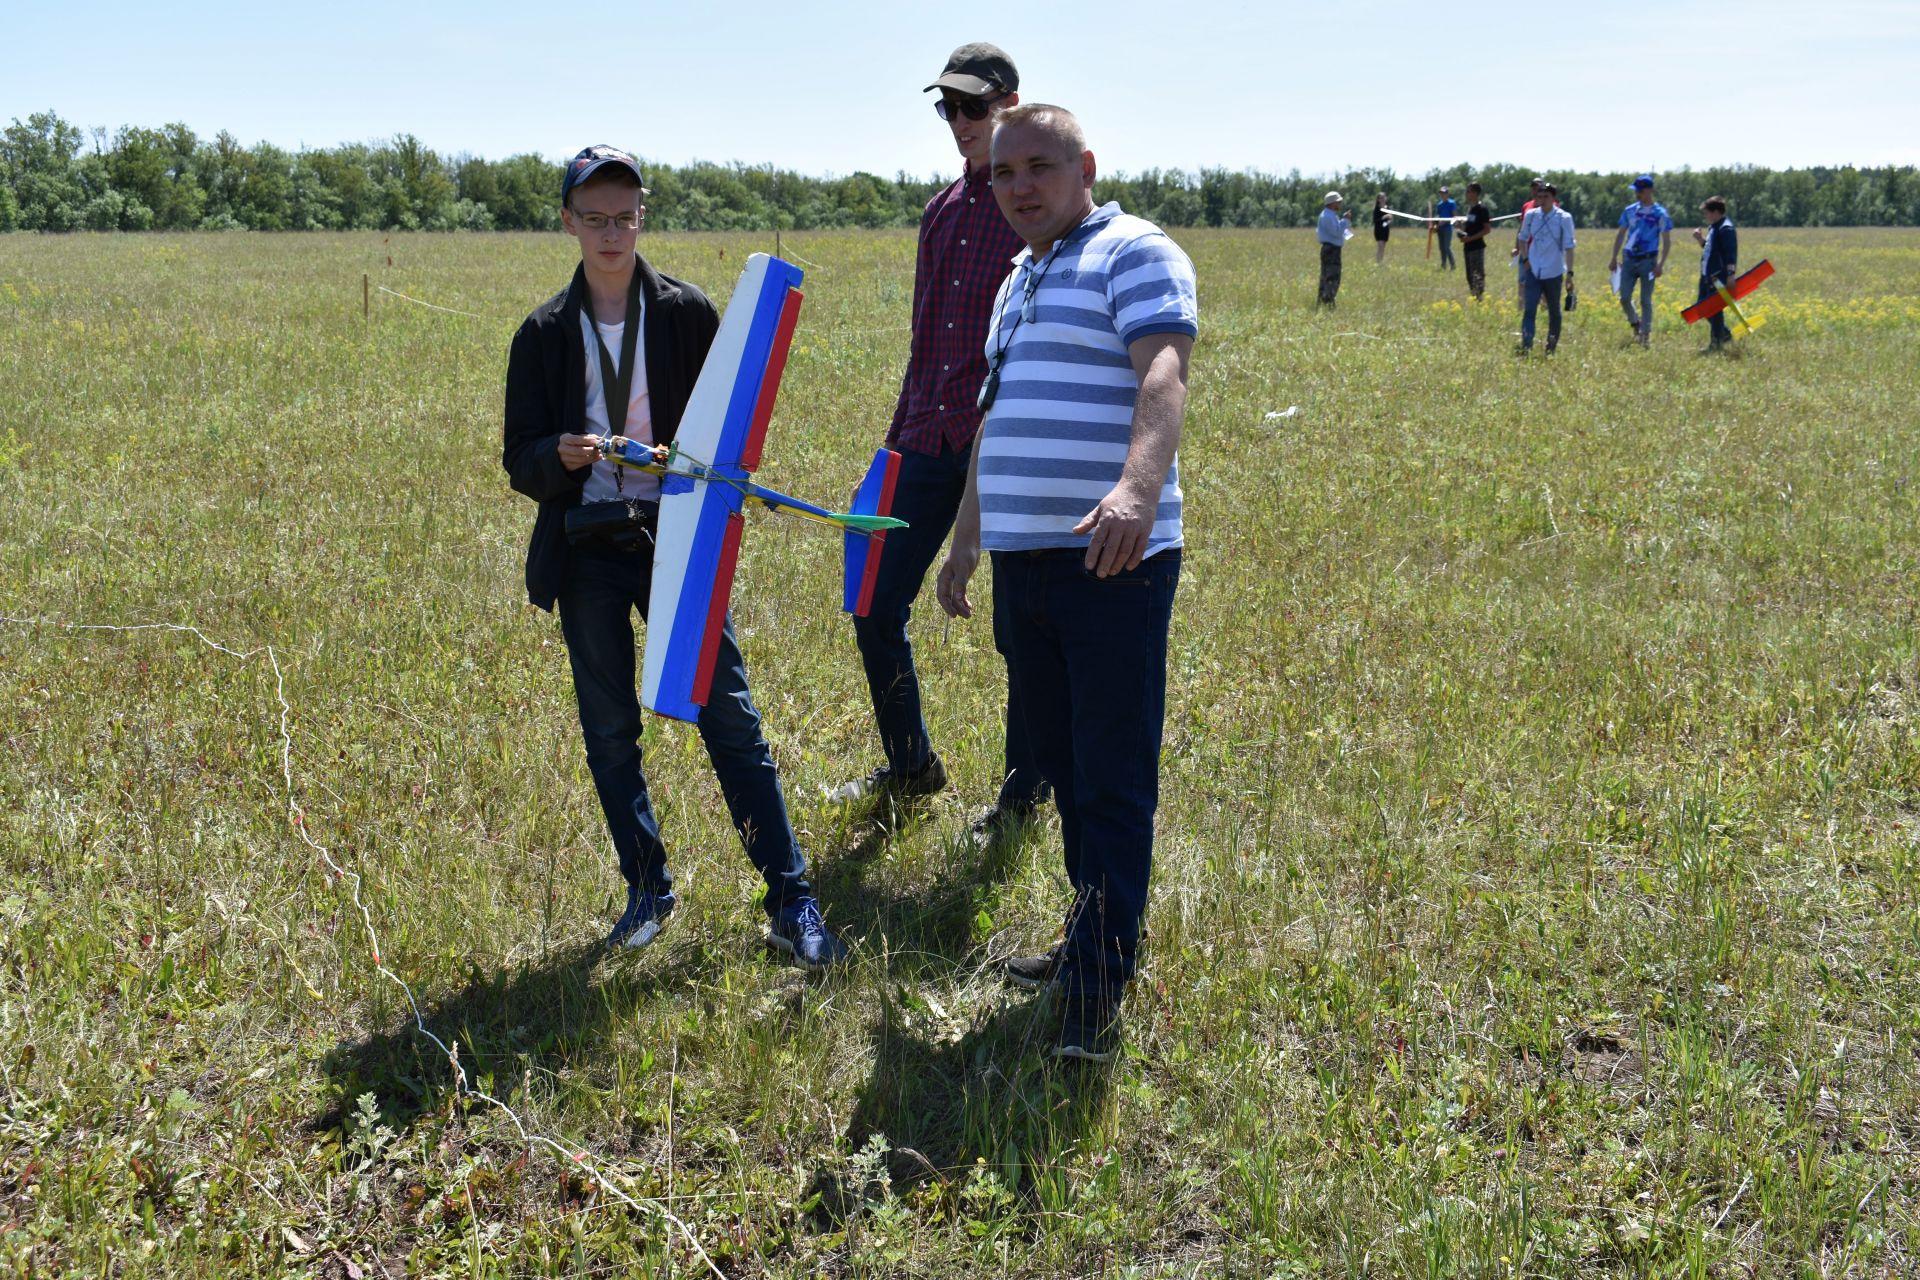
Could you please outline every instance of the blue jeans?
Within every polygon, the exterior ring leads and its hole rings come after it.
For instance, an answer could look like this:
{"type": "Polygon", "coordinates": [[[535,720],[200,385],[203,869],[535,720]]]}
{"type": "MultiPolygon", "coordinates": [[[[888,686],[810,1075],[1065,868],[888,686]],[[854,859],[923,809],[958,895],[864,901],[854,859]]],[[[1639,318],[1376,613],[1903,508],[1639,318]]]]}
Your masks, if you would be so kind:
{"type": "Polygon", "coordinates": [[[1621,259],[1619,293],[1620,304],[1627,320],[1642,335],[1650,334],[1653,323],[1652,299],[1655,286],[1654,269],[1658,261],[1657,251],[1641,254],[1629,254],[1621,259]],[[1634,281],[1639,283],[1640,305],[1638,315],[1633,304],[1634,281]]]}
{"type": "Polygon", "coordinates": [[[1062,979],[1068,998],[1112,1008],[1133,973],[1150,877],[1164,712],[1169,623],[1181,566],[1179,550],[1162,551],[1130,570],[1100,580],[1083,567],[1084,549],[992,553],[995,620],[1005,619],[1008,664],[1023,689],[1022,707],[1040,771],[1052,786],[1061,823],[1066,873],[1076,895],[1062,949],[1062,979]]]}
{"type": "MultiPolygon", "coordinates": [[[[652,574],[651,546],[630,553],[579,545],[570,549],[568,573],[557,601],[571,665],[587,760],[623,875],[629,883],[656,894],[670,891],[673,882],[641,763],[641,710],[636,692],[634,610],[646,618],[652,574]]],[[[765,906],[771,916],[789,903],[811,896],[804,859],[789,819],[775,765],[748,690],[746,672],[729,617],[722,631],[709,698],[696,722],[734,825],[767,886],[765,906]]]]}
{"type": "MultiPolygon", "coordinates": [[[[898,773],[914,773],[928,765],[932,752],[908,630],[911,608],[936,557],[941,553],[965,489],[971,451],[947,448],[937,456],[902,450],[891,514],[908,522],[908,527],[887,532],[868,616],[852,620],[887,764],[898,773]]],[[[1045,799],[1046,787],[1035,766],[1019,710],[1019,685],[1009,667],[1003,779],[998,802],[1023,809],[1045,799]]],[[[995,617],[995,646],[1005,656],[1002,628],[995,617]]]]}
{"type": "Polygon", "coordinates": [[[1536,313],[1543,296],[1547,304],[1548,316],[1547,350],[1552,351],[1557,347],[1561,329],[1561,307],[1564,276],[1556,274],[1550,277],[1538,277],[1529,269],[1524,273],[1525,307],[1522,322],[1522,347],[1531,350],[1536,330],[1536,313]]]}
{"type": "Polygon", "coordinates": [[[1443,224],[1438,229],[1438,235],[1442,268],[1451,269],[1456,265],[1452,247],[1454,228],[1449,224],[1443,224]]]}
{"type": "MultiPolygon", "coordinates": [[[[1725,307],[1709,319],[1712,345],[1717,347],[1732,341],[1732,335],[1726,315],[1725,307]]],[[[1717,293],[1715,278],[1703,275],[1700,279],[1697,301],[1704,301],[1717,293]]]]}

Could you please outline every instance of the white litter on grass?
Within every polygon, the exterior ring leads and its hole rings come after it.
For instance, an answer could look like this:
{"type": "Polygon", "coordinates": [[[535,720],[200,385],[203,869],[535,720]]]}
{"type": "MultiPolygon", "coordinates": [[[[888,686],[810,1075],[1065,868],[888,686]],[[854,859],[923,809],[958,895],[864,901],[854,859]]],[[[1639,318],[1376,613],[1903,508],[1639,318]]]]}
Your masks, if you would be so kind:
{"type": "Polygon", "coordinates": [[[1299,405],[1291,405],[1283,411],[1268,411],[1264,416],[1265,421],[1272,421],[1294,417],[1299,411],[1299,405]]]}

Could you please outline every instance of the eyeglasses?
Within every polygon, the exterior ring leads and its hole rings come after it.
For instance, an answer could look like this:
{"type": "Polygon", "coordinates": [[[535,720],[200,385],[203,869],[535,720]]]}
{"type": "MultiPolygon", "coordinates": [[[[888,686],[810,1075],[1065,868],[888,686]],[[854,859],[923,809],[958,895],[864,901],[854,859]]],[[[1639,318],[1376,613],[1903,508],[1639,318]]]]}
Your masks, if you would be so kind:
{"type": "Polygon", "coordinates": [[[944,95],[932,105],[936,113],[943,121],[951,121],[956,110],[968,120],[979,121],[985,119],[991,107],[1005,98],[1006,94],[997,95],[993,98],[965,97],[957,95],[950,97],[944,95]]]}
{"type": "Polygon", "coordinates": [[[637,230],[641,224],[642,216],[641,212],[623,212],[614,216],[599,212],[576,213],[576,219],[580,224],[593,231],[603,231],[611,224],[624,231],[637,230]]]}

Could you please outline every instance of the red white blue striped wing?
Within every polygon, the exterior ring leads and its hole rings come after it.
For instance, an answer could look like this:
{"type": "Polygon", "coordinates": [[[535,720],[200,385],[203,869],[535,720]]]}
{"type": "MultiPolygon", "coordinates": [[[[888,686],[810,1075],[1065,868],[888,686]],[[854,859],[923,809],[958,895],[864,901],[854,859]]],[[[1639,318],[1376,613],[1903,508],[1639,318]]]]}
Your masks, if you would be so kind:
{"type": "Polygon", "coordinates": [[[707,699],[719,640],[725,621],[742,528],[744,493],[726,480],[743,480],[757,466],[801,300],[801,271],[783,261],[755,253],[742,273],[678,428],[673,445],[683,457],[708,465],[716,478],[695,480],[671,474],[663,479],[641,688],[643,705],[661,715],[694,722],[707,699]]]}

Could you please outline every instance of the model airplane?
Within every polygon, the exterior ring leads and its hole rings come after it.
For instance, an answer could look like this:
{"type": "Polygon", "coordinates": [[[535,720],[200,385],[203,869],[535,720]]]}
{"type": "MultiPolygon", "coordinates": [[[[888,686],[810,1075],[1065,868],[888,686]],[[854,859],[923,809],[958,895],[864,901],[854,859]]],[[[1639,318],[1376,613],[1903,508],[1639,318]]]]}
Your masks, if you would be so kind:
{"type": "Polygon", "coordinates": [[[747,501],[846,530],[846,610],[861,615],[869,603],[887,529],[906,526],[889,514],[900,455],[878,450],[849,512],[840,514],[753,483],[748,475],[757,468],[801,301],[799,269],[763,253],[749,257],[671,444],[654,446],[616,436],[604,439],[601,446],[611,461],[662,477],[641,691],[643,705],[660,715],[695,721],[709,693],[719,639],[726,617],[747,501]]]}
{"type": "Polygon", "coordinates": [[[1750,316],[1739,305],[1739,300],[1751,294],[1776,272],[1769,260],[1764,260],[1737,278],[1730,287],[1723,285],[1717,288],[1716,293],[1682,311],[1682,318],[1689,324],[1708,319],[1724,310],[1730,310],[1740,326],[1734,330],[1735,337],[1751,333],[1764,322],[1764,317],[1758,314],[1750,316]]]}

